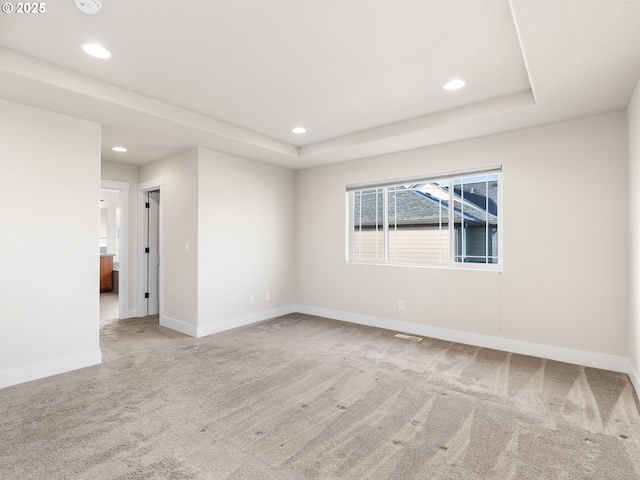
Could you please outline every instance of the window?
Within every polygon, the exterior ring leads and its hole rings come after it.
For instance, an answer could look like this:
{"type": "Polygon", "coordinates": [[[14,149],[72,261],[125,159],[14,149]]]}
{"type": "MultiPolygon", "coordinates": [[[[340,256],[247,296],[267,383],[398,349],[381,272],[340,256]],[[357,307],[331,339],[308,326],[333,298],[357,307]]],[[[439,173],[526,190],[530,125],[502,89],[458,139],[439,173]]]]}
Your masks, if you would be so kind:
{"type": "Polygon", "coordinates": [[[349,247],[349,262],[418,265],[454,266],[459,265],[488,268],[497,268],[501,265],[500,232],[500,206],[501,168],[494,169],[361,186],[347,186],[350,210],[349,247]]]}

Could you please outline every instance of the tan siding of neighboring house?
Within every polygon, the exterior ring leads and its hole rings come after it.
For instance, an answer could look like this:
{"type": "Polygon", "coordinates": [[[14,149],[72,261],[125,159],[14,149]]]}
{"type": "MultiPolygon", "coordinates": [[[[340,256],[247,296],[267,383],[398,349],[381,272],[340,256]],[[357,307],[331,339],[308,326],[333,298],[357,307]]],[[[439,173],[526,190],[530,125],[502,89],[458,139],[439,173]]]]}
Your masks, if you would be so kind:
{"type": "MultiPolygon", "coordinates": [[[[424,228],[408,228],[395,230],[391,229],[389,233],[389,261],[397,263],[437,265],[448,263],[449,253],[449,234],[447,230],[440,231],[437,227],[428,227],[424,228]]],[[[360,232],[354,232],[354,246],[362,245],[359,257],[355,251],[355,260],[367,260],[376,259],[376,236],[377,234],[379,253],[382,255],[383,239],[382,231],[376,233],[373,229],[360,232]]],[[[377,259],[382,260],[382,256],[377,259]]]]}
{"type": "Polygon", "coordinates": [[[354,232],[354,260],[378,260],[380,261],[384,259],[384,237],[383,230],[381,229],[377,231],[373,230],[357,231],[354,232]]]}

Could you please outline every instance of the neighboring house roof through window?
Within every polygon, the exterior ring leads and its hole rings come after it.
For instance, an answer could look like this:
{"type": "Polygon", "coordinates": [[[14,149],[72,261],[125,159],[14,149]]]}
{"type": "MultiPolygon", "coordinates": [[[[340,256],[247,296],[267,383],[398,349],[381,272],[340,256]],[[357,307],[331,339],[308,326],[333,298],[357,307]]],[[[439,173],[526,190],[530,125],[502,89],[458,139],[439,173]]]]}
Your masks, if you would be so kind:
{"type": "MultiPolygon", "coordinates": [[[[389,203],[390,215],[397,226],[423,226],[435,224],[448,224],[449,216],[448,187],[435,184],[420,184],[416,184],[408,186],[400,186],[390,189],[389,196],[389,203]],[[442,191],[444,195],[437,195],[438,190],[442,191]]],[[[454,222],[460,222],[463,217],[464,222],[470,224],[487,222],[491,224],[497,223],[497,188],[493,182],[480,182],[476,183],[454,186],[454,222]]],[[[354,210],[360,221],[360,225],[364,227],[372,227],[381,224],[383,203],[375,200],[375,190],[371,190],[372,196],[361,203],[360,195],[355,198],[354,210]]]]}

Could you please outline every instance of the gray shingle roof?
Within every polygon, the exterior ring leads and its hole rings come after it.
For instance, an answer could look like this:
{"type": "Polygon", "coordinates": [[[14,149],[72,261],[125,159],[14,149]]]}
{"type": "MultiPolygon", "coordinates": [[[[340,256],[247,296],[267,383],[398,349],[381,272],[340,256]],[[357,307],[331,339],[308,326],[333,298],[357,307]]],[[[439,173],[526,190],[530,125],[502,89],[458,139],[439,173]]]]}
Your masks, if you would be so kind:
{"type": "MultiPolygon", "coordinates": [[[[444,187],[440,190],[448,197],[446,201],[419,190],[420,186],[416,186],[412,189],[401,186],[389,189],[389,217],[390,223],[404,226],[414,226],[448,224],[449,207],[448,196],[448,188],[444,187]]],[[[497,224],[497,186],[495,182],[484,183],[480,182],[471,184],[454,186],[454,197],[455,205],[454,216],[455,222],[460,222],[463,216],[466,224],[484,224],[487,220],[491,224],[497,224]]],[[[382,194],[375,195],[375,190],[363,191],[363,201],[358,193],[354,197],[354,216],[357,224],[367,227],[383,224],[382,194]]]]}

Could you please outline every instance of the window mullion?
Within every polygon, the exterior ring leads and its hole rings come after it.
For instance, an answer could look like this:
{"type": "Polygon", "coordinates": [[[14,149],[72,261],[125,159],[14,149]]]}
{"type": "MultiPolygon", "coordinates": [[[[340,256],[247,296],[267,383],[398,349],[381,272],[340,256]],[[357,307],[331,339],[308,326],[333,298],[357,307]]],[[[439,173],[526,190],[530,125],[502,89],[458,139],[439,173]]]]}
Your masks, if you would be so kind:
{"type": "Polygon", "coordinates": [[[384,263],[389,263],[389,227],[388,204],[388,186],[383,189],[383,224],[384,258],[384,263]]]}
{"type": "Polygon", "coordinates": [[[439,265],[443,265],[443,261],[442,254],[443,254],[442,247],[442,226],[443,228],[442,221],[442,199],[440,196],[438,199],[438,211],[439,219],[438,230],[439,228],[438,235],[438,245],[439,249],[438,254],[438,261],[439,265]]]}
{"type": "Polygon", "coordinates": [[[359,198],[359,210],[358,214],[359,224],[358,229],[359,227],[358,244],[358,253],[359,251],[358,258],[362,260],[362,208],[363,198],[362,193],[360,193],[359,198]]]}
{"type": "Polygon", "coordinates": [[[350,243],[350,259],[355,261],[356,257],[355,249],[356,251],[355,242],[355,231],[356,225],[352,222],[355,222],[355,217],[356,213],[355,208],[355,201],[356,193],[352,192],[348,195],[350,195],[349,227],[350,243]]]}
{"type": "Polygon", "coordinates": [[[485,193],[486,191],[485,198],[485,264],[489,264],[489,233],[490,229],[489,218],[489,178],[487,175],[485,183],[485,193]]]}
{"type": "Polygon", "coordinates": [[[453,178],[448,179],[449,187],[449,220],[448,224],[449,240],[449,266],[454,266],[455,244],[456,240],[455,235],[455,227],[454,223],[455,219],[454,210],[455,208],[453,192],[453,178]]]}

